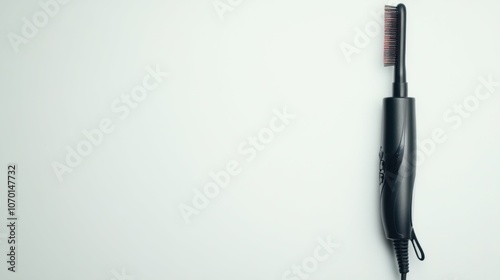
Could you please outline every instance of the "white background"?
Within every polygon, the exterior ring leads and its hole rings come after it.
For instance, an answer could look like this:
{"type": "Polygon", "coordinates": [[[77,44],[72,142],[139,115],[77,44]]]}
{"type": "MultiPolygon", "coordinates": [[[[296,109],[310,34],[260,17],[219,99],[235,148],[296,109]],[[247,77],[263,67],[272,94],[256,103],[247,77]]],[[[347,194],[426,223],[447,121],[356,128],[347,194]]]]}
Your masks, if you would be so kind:
{"type": "MultiPolygon", "coordinates": [[[[0,274],[2,279],[102,280],[207,279],[282,279],[287,270],[313,256],[319,239],[329,236],[339,247],[309,275],[307,279],[398,279],[396,260],[382,232],[379,215],[378,152],[380,143],[382,98],[391,94],[392,69],[382,67],[383,33],[377,17],[386,2],[380,1],[231,1],[233,8],[219,17],[212,0],[142,1],[69,1],[16,50],[9,38],[12,32],[22,37],[23,16],[33,23],[33,15],[43,10],[37,0],[21,1],[3,0],[0,5],[0,91],[1,170],[0,199],[0,274]],[[7,272],[6,183],[7,163],[18,163],[18,273],[7,272]],[[210,172],[223,170],[232,159],[240,163],[241,171],[188,225],[179,211],[179,204],[191,205],[195,192],[211,181],[210,172]],[[52,167],[55,161],[65,165],[66,147],[74,148],[85,139],[81,131],[95,129],[103,118],[112,119],[115,129],[60,182],[52,167]],[[129,94],[156,65],[170,75],[123,120],[109,106],[123,94],[129,94]],[[238,152],[238,146],[270,125],[274,112],[284,107],[296,117],[252,160],[238,152]],[[358,51],[347,57],[340,47],[349,44],[358,51]],[[373,32],[362,43],[358,37],[367,28],[373,32]]],[[[500,86],[458,122],[453,105],[473,101],[481,77],[500,81],[499,1],[429,1],[408,1],[408,72],[410,95],[416,97],[420,162],[415,186],[414,227],[428,258],[420,263],[411,251],[409,280],[494,279],[499,277],[500,153],[500,86]],[[445,132],[445,140],[426,150],[421,141],[429,141],[435,129],[445,132]],[[455,117],[454,121],[444,120],[445,113],[455,117]]]]}

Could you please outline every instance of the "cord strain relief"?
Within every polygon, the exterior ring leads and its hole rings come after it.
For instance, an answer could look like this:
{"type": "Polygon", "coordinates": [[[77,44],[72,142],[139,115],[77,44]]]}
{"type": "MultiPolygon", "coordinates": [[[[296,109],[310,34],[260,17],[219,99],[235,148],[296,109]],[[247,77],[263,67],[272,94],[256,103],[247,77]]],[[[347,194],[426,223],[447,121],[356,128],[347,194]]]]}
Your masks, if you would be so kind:
{"type": "Polygon", "coordinates": [[[399,271],[401,274],[405,274],[409,272],[409,261],[408,244],[408,240],[393,240],[393,245],[395,252],[399,268],[399,271]]]}

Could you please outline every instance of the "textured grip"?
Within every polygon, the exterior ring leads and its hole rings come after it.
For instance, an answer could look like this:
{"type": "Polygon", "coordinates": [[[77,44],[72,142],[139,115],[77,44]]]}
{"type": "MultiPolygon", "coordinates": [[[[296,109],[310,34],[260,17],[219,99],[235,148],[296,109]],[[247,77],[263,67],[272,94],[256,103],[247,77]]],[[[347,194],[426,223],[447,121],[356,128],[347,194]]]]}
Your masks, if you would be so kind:
{"type": "Polygon", "coordinates": [[[383,109],[384,113],[383,122],[383,141],[380,153],[380,173],[381,195],[381,210],[382,220],[385,232],[387,238],[393,240],[404,239],[408,240],[412,238],[412,206],[413,186],[415,178],[416,164],[416,137],[415,114],[415,102],[413,98],[396,98],[392,97],[384,99],[383,109]]]}

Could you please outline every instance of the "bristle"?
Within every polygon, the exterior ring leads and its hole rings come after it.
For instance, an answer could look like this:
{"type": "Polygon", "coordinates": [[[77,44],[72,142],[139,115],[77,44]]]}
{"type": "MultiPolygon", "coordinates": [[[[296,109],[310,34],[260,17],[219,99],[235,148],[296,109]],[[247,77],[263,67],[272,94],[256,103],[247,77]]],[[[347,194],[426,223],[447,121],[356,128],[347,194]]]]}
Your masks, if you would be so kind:
{"type": "Polygon", "coordinates": [[[391,66],[395,65],[396,61],[397,51],[397,45],[398,23],[398,12],[397,7],[385,5],[385,16],[384,23],[385,21],[384,30],[384,66],[391,66]]]}

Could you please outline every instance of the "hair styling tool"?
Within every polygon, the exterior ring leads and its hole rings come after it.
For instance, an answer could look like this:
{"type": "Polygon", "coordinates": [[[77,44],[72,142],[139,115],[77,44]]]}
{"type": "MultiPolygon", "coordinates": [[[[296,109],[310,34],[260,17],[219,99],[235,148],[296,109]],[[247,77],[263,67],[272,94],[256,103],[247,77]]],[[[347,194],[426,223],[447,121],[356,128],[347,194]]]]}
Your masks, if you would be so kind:
{"type": "Polygon", "coordinates": [[[415,99],[408,96],[408,89],[406,77],[405,56],[406,26],[406,7],[402,4],[395,6],[385,6],[384,49],[384,66],[394,66],[394,80],[392,97],[384,98],[383,103],[383,140],[379,155],[380,159],[381,210],[382,221],[387,239],[391,240],[394,248],[402,280],[406,280],[406,275],[409,271],[408,243],[411,241],[418,258],[424,261],[425,255],[418,241],[413,228],[412,219],[412,200],[416,166],[416,136],[415,113],[415,99]]]}

